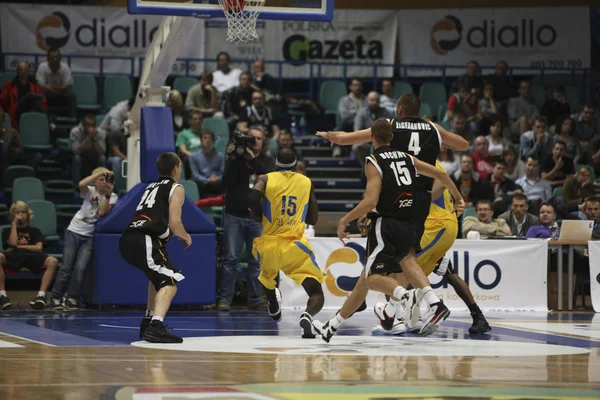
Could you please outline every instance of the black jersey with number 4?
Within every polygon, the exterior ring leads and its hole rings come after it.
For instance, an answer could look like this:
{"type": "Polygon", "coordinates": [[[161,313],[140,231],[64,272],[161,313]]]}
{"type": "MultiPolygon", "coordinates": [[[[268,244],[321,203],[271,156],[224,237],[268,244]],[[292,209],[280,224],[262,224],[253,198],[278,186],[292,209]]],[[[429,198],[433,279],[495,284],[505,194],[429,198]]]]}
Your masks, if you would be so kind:
{"type": "Polygon", "coordinates": [[[169,201],[175,189],[179,184],[170,177],[162,177],[147,186],[136,208],[134,216],[132,220],[127,227],[126,231],[132,231],[141,232],[147,235],[166,241],[170,238],[169,219],[169,201]]]}
{"type": "MultiPolygon", "coordinates": [[[[384,217],[388,217],[408,221],[413,220],[415,215],[415,210],[419,205],[419,199],[418,192],[420,191],[416,186],[416,180],[417,174],[412,156],[406,153],[399,151],[387,146],[383,146],[376,149],[373,154],[366,158],[367,165],[370,161],[377,168],[382,178],[382,184],[378,202],[376,207],[373,212],[384,217]]],[[[429,208],[429,203],[426,203],[427,209],[429,208]]]]}
{"type": "MultiPolygon", "coordinates": [[[[394,136],[391,143],[393,149],[408,153],[416,157],[420,160],[434,166],[439,153],[442,140],[440,134],[434,125],[420,118],[404,118],[397,120],[395,119],[391,120],[392,129],[394,136]]],[[[433,184],[433,179],[425,176],[417,176],[417,188],[431,191],[433,184]]]]}

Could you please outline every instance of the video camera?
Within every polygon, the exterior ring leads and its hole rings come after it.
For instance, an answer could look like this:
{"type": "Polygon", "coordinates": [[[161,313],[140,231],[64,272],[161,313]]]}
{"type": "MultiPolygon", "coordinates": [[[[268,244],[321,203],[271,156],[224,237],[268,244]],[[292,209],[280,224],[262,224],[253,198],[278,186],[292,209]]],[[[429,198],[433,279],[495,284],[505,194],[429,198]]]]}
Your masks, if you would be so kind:
{"type": "Polygon", "coordinates": [[[239,156],[243,156],[245,152],[247,147],[254,145],[256,142],[256,138],[253,136],[244,134],[238,130],[235,130],[232,138],[232,142],[235,146],[235,153],[239,156]]]}

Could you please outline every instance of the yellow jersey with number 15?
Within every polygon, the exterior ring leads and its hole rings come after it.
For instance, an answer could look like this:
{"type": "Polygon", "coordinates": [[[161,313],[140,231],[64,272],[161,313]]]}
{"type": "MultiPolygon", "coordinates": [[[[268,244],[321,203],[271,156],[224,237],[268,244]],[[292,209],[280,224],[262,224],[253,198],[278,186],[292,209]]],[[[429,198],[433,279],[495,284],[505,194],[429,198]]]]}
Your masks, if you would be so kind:
{"type": "MultiPolygon", "coordinates": [[[[457,222],[457,218],[454,209],[454,202],[452,197],[449,191],[445,189],[440,197],[432,200],[430,207],[430,211],[427,220],[437,221],[442,220],[451,220],[457,222]]],[[[445,168],[437,161],[435,167],[445,172],[446,172],[445,168]]]]}
{"type": "Polygon", "coordinates": [[[310,196],[312,183],[309,178],[301,174],[287,171],[280,171],[267,174],[268,179],[263,198],[262,208],[263,216],[262,220],[263,230],[262,236],[275,236],[284,239],[298,239],[302,237],[305,229],[305,221],[310,200],[310,196]]]}

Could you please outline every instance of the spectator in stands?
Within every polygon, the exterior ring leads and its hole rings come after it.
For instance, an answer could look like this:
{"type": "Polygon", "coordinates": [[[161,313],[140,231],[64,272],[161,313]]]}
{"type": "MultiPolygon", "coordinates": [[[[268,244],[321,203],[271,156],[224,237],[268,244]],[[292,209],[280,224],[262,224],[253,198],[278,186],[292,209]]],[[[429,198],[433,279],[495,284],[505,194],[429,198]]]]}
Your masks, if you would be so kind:
{"type": "MultiPolygon", "coordinates": [[[[274,161],[262,152],[265,135],[262,129],[251,126],[248,133],[256,138],[255,144],[246,148],[246,152],[242,156],[236,153],[234,144],[227,145],[227,156],[223,181],[225,188],[225,203],[224,226],[228,228],[224,229],[224,257],[221,269],[217,297],[217,311],[229,311],[235,288],[238,262],[244,243],[248,244],[248,253],[254,239],[260,236],[262,231],[262,225],[250,218],[247,201],[249,190],[249,177],[274,172],[274,161]]],[[[251,255],[248,260],[248,308],[252,310],[265,309],[258,279],[260,268],[256,260],[251,255]]]]}
{"type": "Polygon", "coordinates": [[[231,89],[227,95],[225,107],[225,116],[229,125],[232,130],[237,124],[241,115],[245,113],[246,108],[252,104],[252,96],[255,90],[252,86],[252,78],[250,74],[244,71],[239,78],[239,86],[231,89]]]}
{"type": "Polygon", "coordinates": [[[221,94],[213,85],[213,73],[204,71],[200,76],[200,81],[189,89],[185,103],[185,107],[190,110],[200,111],[205,119],[206,118],[215,116],[218,117],[223,117],[220,112],[221,94]]]}
{"type": "Polygon", "coordinates": [[[452,150],[448,148],[442,144],[440,147],[440,151],[438,155],[437,160],[444,168],[447,174],[451,176],[460,169],[460,157],[452,150]]]}
{"type": "Polygon", "coordinates": [[[382,82],[382,93],[380,96],[380,106],[386,109],[393,116],[395,116],[396,108],[396,104],[398,99],[393,97],[393,91],[395,85],[393,79],[384,79],[382,82]]]}
{"type": "Polygon", "coordinates": [[[202,145],[201,150],[193,152],[190,157],[191,177],[197,184],[199,191],[201,197],[208,197],[214,195],[219,195],[224,193],[224,188],[222,183],[222,179],[224,170],[224,159],[223,155],[215,151],[214,147],[215,137],[214,133],[209,130],[203,130],[201,136],[201,141],[202,145]]]}
{"type": "Polygon", "coordinates": [[[108,150],[109,156],[108,161],[108,165],[114,173],[117,178],[121,176],[123,160],[127,160],[127,137],[125,136],[125,132],[123,128],[120,129],[113,131],[109,134],[107,139],[108,145],[108,150]]]}
{"type": "Polygon", "coordinates": [[[114,132],[122,130],[125,122],[129,116],[129,112],[135,101],[135,96],[128,100],[124,100],[119,102],[112,107],[106,115],[100,124],[99,129],[104,130],[107,136],[114,132]]]}
{"type": "Polygon", "coordinates": [[[575,173],[573,160],[570,158],[565,156],[566,148],[566,143],[561,141],[557,141],[552,150],[552,154],[546,156],[542,162],[541,167],[541,177],[550,183],[552,187],[561,186],[563,185],[568,176],[575,173]]]}
{"type": "Polygon", "coordinates": [[[338,105],[338,113],[342,123],[335,130],[350,132],[353,130],[355,117],[359,110],[366,106],[366,99],[362,92],[363,86],[361,81],[357,79],[352,79],[349,86],[350,92],[347,96],[340,98],[338,105]]]}
{"type": "Polygon", "coordinates": [[[488,179],[492,188],[494,196],[494,202],[493,204],[496,216],[507,210],[508,206],[511,202],[513,196],[517,193],[522,193],[522,188],[510,179],[506,178],[505,173],[506,166],[504,160],[496,160],[494,164],[493,170],[488,179]]]}
{"type": "Polygon", "coordinates": [[[526,196],[520,193],[514,195],[512,202],[511,210],[500,215],[499,218],[505,220],[509,226],[512,236],[525,237],[531,226],[539,224],[539,218],[528,212],[528,200],[526,196]]]}
{"type": "Polygon", "coordinates": [[[483,98],[479,100],[479,111],[484,118],[490,118],[495,117],[499,119],[498,117],[500,110],[494,97],[494,87],[491,82],[486,82],[483,89],[483,98]]]}
{"type": "Polygon", "coordinates": [[[518,157],[516,149],[512,146],[509,145],[503,150],[501,158],[506,164],[505,176],[510,179],[514,181],[521,177],[525,175],[525,163],[518,157]]]}
{"type": "Polygon", "coordinates": [[[600,135],[593,137],[592,139],[582,152],[579,162],[586,165],[591,165],[595,172],[596,176],[600,176],[600,135]]]}
{"type": "Polygon", "coordinates": [[[529,130],[533,123],[533,122],[539,115],[533,96],[531,94],[531,82],[523,80],[520,84],[519,89],[519,97],[511,98],[508,103],[508,110],[507,108],[510,129],[513,135],[513,140],[518,139],[520,135],[529,130]]]}
{"type": "Polygon", "coordinates": [[[106,133],[96,126],[96,119],[94,115],[84,115],[79,125],[73,128],[70,133],[70,137],[73,153],[72,176],[75,183],[79,182],[82,176],[89,175],[95,168],[106,165],[106,133]]]}
{"type": "Polygon", "coordinates": [[[18,129],[21,114],[28,112],[40,112],[45,113],[47,110],[47,101],[40,86],[29,76],[29,66],[27,62],[23,61],[18,63],[17,72],[17,76],[12,80],[5,83],[0,94],[0,107],[9,114],[13,128],[18,129]]]}
{"type": "Polygon", "coordinates": [[[540,208],[539,218],[540,224],[530,227],[526,235],[527,238],[539,238],[548,239],[553,238],[558,239],[560,232],[560,228],[556,222],[556,212],[554,206],[550,203],[543,203],[540,208]]]}
{"type": "Polygon", "coordinates": [[[552,189],[549,183],[539,177],[539,160],[532,157],[528,157],[526,165],[526,174],[514,182],[522,188],[529,201],[532,211],[537,209],[540,202],[548,202],[552,196],[552,189]]]}
{"type": "Polygon", "coordinates": [[[487,180],[481,179],[479,174],[474,171],[474,161],[472,155],[466,154],[461,155],[461,165],[460,170],[456,171],[452,176],[452,178],[464,199],[466,207],[471,207],[481,200],[493,200],[493,191],[487,180]]]}
{"type": "Polygon", "coordinates": [[[67,63],[61,62],[61,56],[60,51],[56,48],[50,48],[47,52],[47,61],[40,64],[36,73],[36,80],[43,90],[48,103],[48,114],[69,117],[75,117],[76,113],[75,104],[75,97],[72,91],[73,80],[70,68],[67,63]]]}
{"type": "Polygon", "coordinates": [[[81,293],[87,267],[93,255],[94,234],[97,221],[109,213],[118,199],[117,195],[113,193],[114,187],[114,173],[105,168],[101,167],[95,169],[90,176],[86,177],[78,183],[80,194],[83,199],[82,206],[72,219],[65,232],[62,265],[58,272],[53,289],[52,304],[52,310],[73,309],[78,309],[78,298],[81,293]],[[63,298],[67,292],[69,298],[63,298]]]}
{"type": "Polygon", "coordinates": [[[186,119],[186,111],[184,106],[182,94],[177,90],[171,90],[168,95],[166,105],[171,108],[172,112],[173,126],[174,135],[176,139],[180,132],[187,128],[188,126],[186,119]]]}
{"type": "Polygon", "coordinates": [[[517,94],[508,74],[508,64],[504,61],[498,61],[495,66],[494,74],[487,76],[486,80],[492,84],[494,88],[494,97],[498,103],[498,106],[501,108],[507,105],[509,99],[517,94]]]}
{"type": "Polygon", "coordinates": [[[289,149],[295,152],[297,160],[301,159],[301,151],[295,148],[293,136],[291,132],[286,129],[280,131],[279,137],[277,141],[277,146],[269,150],[269,156],[275,160],[278,152],[283,149],[289,149]]]}
{"type": "Polygon", "coordinates": [[[229,65],[230,61],[230,55],[226,52],[223,51],[218,53],[216,60],[217,60],[218,68],[213,74],[213,86],[221,93],[225,92],[233,88],[238,85],[240,74],[243,72],[239,69],[231,69],[229,65]]]}
{"type": "Polygon", "coordinates": [[[474,142],[474,150],[471,154],[474,160],[474,168],[476,172],[480,175],[481,179],[487,179],[492,171],[494,158],[490,155],[488,150],[489,146],[488,142],[485,136],[478,136],[474,142]]]}
{"type": "Polygon", "coordinates": [[[27,165],[32,166],[35,170],[43,161],[43,157],[41,153],[37,152],[29,152],[25,153],[23,145],[19,134],[16,129],[9,127],[7,128],[3,126],[3,120],[4,116],[0,109],[0,176],[9,165],[27,165]]]}
{"type": "Polygon", "coordinates": [[[511,235],[511,231],[510,228],[504,219],[493,219],[492,203],[487,200],[480,200],[476,205],[476,216],[468,216],[463,219],[462,228],[463,238],[467,238],[468,234],[473,231],[479,232],[481,238],[485,238],[502,237],[511,235]]]}
{"type": "Polygon", "coordinates": [[[567,147],[565,155],[577,162],[579,159],[581,152],[579,141],[575,137],[575,121],[571,118],[567,116],[563,116],[556,119],[556,129],[555,134],[553,137],[553,146],[557,141],[562,141],[566,143],[567,147]]]}
{"type": "Polygon", "coordinates": [[[305,163],[301,161],[298,161],[296,167],[296,172],[306,176],[307,175],[307,171],[305,163]]]}
{"type": "Polygon", "coordinates": [[[600,240],[600,197],[590,197],[585,203],[585,214],[588,220],[594,221],[592,236],[591,240],[600,240]]]}
{"type": "Polygon", "coordinates": [[[546,101],[543,106],[541,110],[541,114],[547,119],[549,126],[555,125],[558,118],[568,116],[571,114],[571,110],[569,104],[567,104],[564,86],[560,85],[554,88],[553,91],[552,98],[546,101]]]}
{"type": "Polygon", "coordinates": [[[467,121],[467,117],[465,113],[461,110],[457,110],[453,115],[452,124],[452,132],[462,137],[470,143],[472,143],[475,137],[474,132],[468,132],[466,129],[467,121]]]}
{"type": "MultiPolygon", "coordinates": [[[[356,131],[362,130],[370,128],[374,121],[380,118],[392,119],[394,114],[389,112],[388,110],[380,106],[380,101],[379,94],[374,91],[367,94],[367,106],[358,111],[355,117],[353,130],[356,131]]],[[[371,143],[367,142],[359,145],[356,144],[352,146],[352,151],[362,168],[364,166],[365,158],[371,153],[371,143]]]]}
{"type": "MultiPolygon", "coordinates": [[[[285,106],[285,100],[282,96],[281,90],[278,81],[271,75],[265,72],[264,62],[261,60],[256,60],[252,66],[252,75],[254,88],[263,92],[265,96],[266,104],[270,107],[275,118],[276,118],[283,113],[285,106]]],[[[299,103],[297,99],[295,99],[290,102],[295,101],[299,103]]]]}
{"type": "Polygon", "coordinates": [[[533,130],[530,130],[522,134],[520,138],[521,159],[526,159],[529,157],[534,157],[542,160],[547,156],[551,154],[553,146],[551,135],[547,130],[548,125],[545,117],[539,116],[535,119],[533,126],[533,130]]]}
{"type": "Polygon", "coordinates": [[[477,132],[478,126],[478,122],[481,118],[481,115],[479,111],[479,101],[476,94],[472,90],[470,84],[464,81],[459,81],[457,93],[450,96],[447,105],[447,116],[448,120],[452,120],[456,112],[460,109],[466,116],[466,122],[465,131],[469,133],[473,133],[477,132]]]}
{"type": "Polygon", "coordinates": [[[481,97],[482,90],[484,85],[483,79],[480,74],[481,70],[478,62],[474,60],[470,60],[466,66],[465,74],[461,76],[459,80],[457,80],[453,89],[457,93],[459,90],[461,81],[465,83],[470,87],[470,91],[476,96],[477,100],[481,97]]]}
{"type": "MultiPolygon", "coordinates": [[[[590,170],[586,167],[581,167],[574,175],[570,176],[566,179],[563,187],[562,198],[565,206],[578,206],[581,211],[583,211],[583,205],[586,199],[592,197],[594,194],[594,185],[591,179],[590,170]]],[[[573,208],[569,211],[575,211],[573,208]]]]}
{"type": "Polygon", "coordinates": [[[492,116],[490,120],[490,124],[488,134],[485,139],[488,141],[488,151],[491,156],[496,157],[500,157],[505,149],[511,145],[511,142],[507,139],[503,137],[503,124],[501,118],[498,116],[492,116]]]}
{"type": "Polygon", "coordinates": [[[245,111],[240,114],[240,118],[238,124],[238,129],[243,132],[247,132],[249,130],[248,126],[261,125],[266,128],[268,137],[274,140],[278,140],[280,130],[278,125],[274,121],[270,107],[266,105],[264,92],[256,91],[252,95],[252,105],[246,107],[245,111]]]}
{"type": "Polygon", "coordinates": [[[176,145],[185,167],[186,179],[189,179],[191,173],[189,161],[191,154],[201,149],[202,144],[201,140],[202,126],[203,120],[202,113],[193,109],[192,111],[188,113],[188,122],[189,128],[180,132],[177,138],[176,145]]]}
{"type": "Polygon", "coordinates": [[[43,253],[44,237],[42,233],[38,228],[29,226],[34,212],[22,201],[17,201],[11,205],[9,211],[11,226],[2,230],[2,240],[3,250],[0,254],[0,309],[4,310],[10,307],[11,303],[5,290],[5,279],[4,270],[18,272],[25,268],[38,276],[44,269],[39,290],[35,298],[29,302],[30,306],[38,311],[46,308],[46,292],[51,283],[59,260],[43,253]]]}
{"type": "Polygon", "coordinates": [[[596,107],[595,104],[589,103],[585,104],[580,114],[576,120],[576,131],[575,137],[579,140],[581,147],[587,146],[590,141],[595,137],[600,136],[600,130],[598,124],[598,120],[595,115],[596,111],[596,107]]]}

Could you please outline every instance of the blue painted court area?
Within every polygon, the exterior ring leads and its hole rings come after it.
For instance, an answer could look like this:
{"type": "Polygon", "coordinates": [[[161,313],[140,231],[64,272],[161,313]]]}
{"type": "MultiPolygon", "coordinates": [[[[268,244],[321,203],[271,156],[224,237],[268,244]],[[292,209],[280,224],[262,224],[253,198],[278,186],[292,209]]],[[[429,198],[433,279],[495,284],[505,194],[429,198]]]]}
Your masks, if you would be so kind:
{"type": "MultiPolygon", "coordinates": [[[[6,312],[0,314],[0,332],[13,336],[53,346],[128,346],[137,340],[142,311],[122,311],[106,312],[86,311],[82,312],[6,312]]],[[[493,330],[487,335],[470,335],[467,330],[471,324],[470,316],[466,313],[454,312],[438,331],[428,338],[447,339],[465,339],[483,341],[500,341],[560,345],[584,348],[600,348],[600,318],[592,314],[563,313],[559,314],[543,313],[510,313],[506,312],[486,313],[493,330]]],[[[279,323],[272,321],[265,312],[234,311],[227,313],[212,311],[176,311],[168,314],[166,323],[174,332],[186,338],[213,336],[269,336],[300,337],[300,329],[297,324],[300,311],[284,311],[283,320],[279,323]]],[[[373,336],[371,329],[378,323],[369,309],[349,319],[338,332],[338,336],[373,336]]],[[[324,321],[333,315],[333,311],[323,311],[316,318],[324,321]]],[[[403,337],[421,337],[414,333],[405,333],[403,337]]]]}

